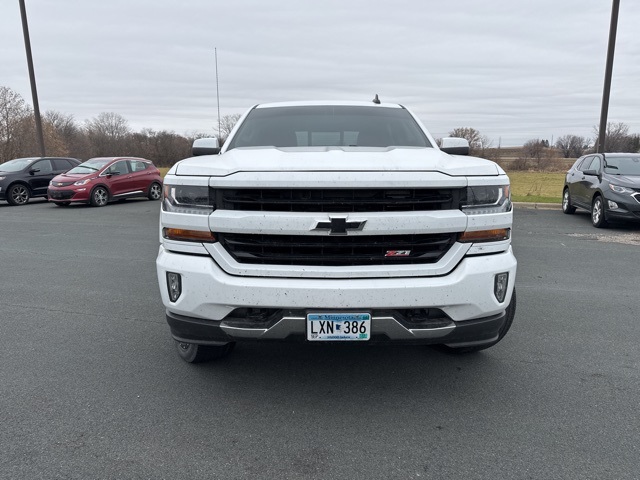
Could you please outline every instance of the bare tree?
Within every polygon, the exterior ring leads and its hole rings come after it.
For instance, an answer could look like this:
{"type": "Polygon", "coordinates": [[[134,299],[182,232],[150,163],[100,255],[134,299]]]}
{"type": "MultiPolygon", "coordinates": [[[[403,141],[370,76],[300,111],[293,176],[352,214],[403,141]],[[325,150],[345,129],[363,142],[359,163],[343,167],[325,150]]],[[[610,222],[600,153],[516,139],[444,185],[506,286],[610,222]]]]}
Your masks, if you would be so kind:
{"type": "Polygon", "coordinates": [[[585,137],[574,135],[565,135],[558,138],[555,144],[556,148],[560,150],[564,158],[576,158],[581,156],[587,148],[588,141],[585,137]]]}
{"type": "Polygon", "coordinates": [[[217,133],[217,135],[220,145],[223,145],[235,125],[241,117],[241,114],[229,114],[221,117],[220,122],[220,126],[218,129],[218,125],[215,125],[214,129],[217,133]]]}
{"type": "MultiPolygon", "coordinates": [[[[470,148],[470,154],[486,158],[498,156],[492,150],[493,143],[488,136],[482,134],[474,128],[470,127],[458,127],[449,132],[449,136],[463,138],[469,142],[470,148]]],[[[497,158],[490,158],[495,160],[497,158]]]]}
{"type": "MultiPolygon", "coordinates": [[[[52,110],[48,110],[43,117],[43,127],[46,136],[55,135],[63,144],[64,148],[56,147],[51,154],[62,156],[69,156],[81,159],[89,158],[92,153],[88,138],[71,114],[66,114],[52,110]],[[46,134],[47,130],[52,133],[46,134]]],[[[48,151],[51,147],[47,140],[48,151]]]]}
{"type": "Polygon", "coordinates": [[[493,150],[493,142],[487,135],[481,135],[477,143],[476,147],[471,149],[471,153],[474,155],[493,160],[497,160],[499,155],[495,148],[493,150]]]}
{"type": "Polygon", "coordinates": [[[143,157],[153,160],[156,165],[164,167],[173,165],[177,161],[190,156],[192,140],[170,131],[156,131],[149,129],[144,129],[140,132],[131,134],[128,139],[129,147],[132,155],[143,157]]]}
{"type": "MultiPolygon", "coordinates": [[[[629,126],[623,122],[608,122],[605,137],[605,148],[606,152],[627,152],[631,147],[631,137],[629,134],[629,126]]],[[[599,135],[599,127],[593,126],[596,145],[599,135]]]]}
{"type": "MultiPolygon", "coordinates": [[[[70,156],[83,159],[97,156],[135,155],[153,160],[158,166],[171,166],[177,161],[191,155],[191,145],[195,139],[211,135],[195,132],[183,135],[168,131],[155,131],[149,128],[134,133],[123,116],[112,112],[104,112],[82,124],[77,123],[72,115],[56,111],[47,111],[43,117],[43,132],[48,153],[57,156],[70,156]]],[[[38,143],[35,136],[34,119],[30,108],[18,93],[6,87],[0,87],[0,163],[13,158],[39,155],[38,143]]],[[[228,135],[239,116],[225,116],[223,127],[228,135]]]]}
{"type": "Polygon", "coordinates": [[[547,168],[551,161],[552,157],[552,153],[547,140],[537,139],[526,141],[522,148],[522,153],[514,162],[512,166],[517,170],[526,170],[532,167],[541,170],[547,168]]]}
{"type": "Polygon", "coordinates": [[[86,120],[84,128],[92,148],[92,156],[103,156],[128,155],[126,140],[130,133],[128,122],[122,115],[111,112],[102,112],[98,116],[91,120],[86,120]]]}
{"type": "Polygon", "coordinates": [[[482,137],[479,131],[474,128],[468,127],[458,127],[449,132],[449,136],[453,137],[457,137],[466,139],[469,143],[471,149],[475,149],[480,147],[482,143],[482,137]]]}
{"type": "Polygon", "coordinates": [[[19,94],[8,87],[0,86],[0,163],[16,157],[20,156],[20,151],[21,137],[23,133],[24,124],[31,112],[30,108],[19,94]]]}
{"type": "Polygon", "coordinates": [[[66,114],[52,110],[47,110],[43,116],[43,120],[48,123],[54,128],[56,129],[61,136],[69,139],[73,138],[78,133],[79,129],[72,114],[66,114]]]}

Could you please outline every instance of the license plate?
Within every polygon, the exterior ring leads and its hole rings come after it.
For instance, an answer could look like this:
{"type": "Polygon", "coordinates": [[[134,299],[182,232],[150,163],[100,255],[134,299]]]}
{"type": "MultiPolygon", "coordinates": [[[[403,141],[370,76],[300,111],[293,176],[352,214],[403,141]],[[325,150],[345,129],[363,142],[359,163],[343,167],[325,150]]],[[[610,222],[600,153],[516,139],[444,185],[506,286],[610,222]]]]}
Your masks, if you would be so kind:
{"type": "Polygon", "coordinates": [[[312,341],[364,341],[369,340],[371,328],[371,317],[370,313],[309,313],[307,316],[307,340],[312,341]]]}

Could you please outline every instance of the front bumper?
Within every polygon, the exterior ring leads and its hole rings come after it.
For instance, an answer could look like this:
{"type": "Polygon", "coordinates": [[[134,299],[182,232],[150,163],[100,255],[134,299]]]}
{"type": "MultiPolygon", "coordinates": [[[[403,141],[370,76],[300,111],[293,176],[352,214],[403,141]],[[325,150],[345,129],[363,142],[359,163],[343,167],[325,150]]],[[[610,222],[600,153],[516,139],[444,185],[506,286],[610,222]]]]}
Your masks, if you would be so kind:
{"type": "Polygon", "coordinates": [[[68,187],[49,187],[47,193],[48,200],[52,202],[88,202],[90,199],[90,187],[76,187],[72,188],[68,187]]]}
{"type": "Polygon", "coordinates": [[[605,207],[605,217],[607,220],[618,221],[640,221],[640,201],[636,200],[636,198],[640,198],[636,193],[636,197],[624,194],[619,194],[607,191],[604,195],[606,204],[605,207]],[[617,204],[617,208],[611,208],[610,202],[614,202],[617,204]]]}
{"type": "MultiPolygon", "coordinates": [[[[180,342],[210,345],[217,345],[231,342],[256,340],[289,341],[305,342],[306,338],[306,311],[288,311],[272,321],[262,325],[250,325],[246,320],[229,317],[221,321],[207,320],[174,314],[167,310],[166,316],[173,338],[180,342]]],[[[396,318],[390,311],[388,315],[371,315],[371,338],[367,343],[437,344],[462,347],[495,342],[498,338],[500,329],[506,320],[506,312],[488,317],[458,322],[451,321],[437,325],[417,325],[409,326],[396,318]]]]}
{"type": "Polygon", "coordinates": [[[494,339],[504,320],[504,312],[510,301],[515,280],[517,263],[510,248],[502,253],[464,258],[455,269],[446,275],[426,277],[328,279],[290,278],[270,278],[229,275],[220,268],[211,257],[170,252],[161,246],[156,262],[159,285],[168,320],[175,338],[193,343],[214,342],[249,339],[287,339],[305,334],[305,311],[314,310],[349,311],[365,309],[372,312],[372,338],[429,343],[487,342],[494,339]],[[395,309],[439,309],[448,323],[434,328],[404,326],[396,317],[383,312],[395,309]],[[277,309],[283,312],[273,325],[238,326],[230,316],[234,310],[243,308],[277,309]],[[169,300],[166,276],[167,271],[181,274],[182,293],[175,303],[169,300]],[[508,294],[503,303],[497,301],[493,292],[495,274],[509,272],[508,294]]]}

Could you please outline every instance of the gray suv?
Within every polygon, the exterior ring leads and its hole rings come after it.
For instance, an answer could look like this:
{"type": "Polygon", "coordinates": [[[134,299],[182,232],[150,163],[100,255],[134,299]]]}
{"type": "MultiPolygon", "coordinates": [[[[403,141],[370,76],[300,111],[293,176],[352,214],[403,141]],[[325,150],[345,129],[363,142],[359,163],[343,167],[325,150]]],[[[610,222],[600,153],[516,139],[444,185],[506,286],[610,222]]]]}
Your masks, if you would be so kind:
{"type": "Polygon", "coordinates": [[[57,175],[63,173],[80,164],[79,160],[73,158],[51,157],[29,157],[16,159],[0,164],[0,200],[5,200],[11,205],[24,205],[33,197],[46,197],[50,181],[57,175]]]}
{"type": "Polygon", "coordinates": [[[573,214],[577,207],[590,211],[592,223],[596,228],[606,227],[609,221],[640,221],[640,153],[606,153],[586,155],[578,159],[567,173],[563,191],[562,209],[565,214],[573,214]]]}

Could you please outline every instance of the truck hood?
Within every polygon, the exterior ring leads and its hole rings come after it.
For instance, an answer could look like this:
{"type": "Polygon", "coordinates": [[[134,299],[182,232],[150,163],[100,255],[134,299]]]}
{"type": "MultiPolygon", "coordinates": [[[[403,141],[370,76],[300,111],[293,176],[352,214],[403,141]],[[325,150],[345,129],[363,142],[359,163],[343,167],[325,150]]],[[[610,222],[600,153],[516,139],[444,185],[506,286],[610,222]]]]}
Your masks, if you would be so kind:
{"type": "Polygon", "coordinates": [[[418,147],[404,148],[391,147],[387,148],[339,147],[302,147],[286,148],[264,147],[235,148],[220,155],[208,155],[190,158],[180,161],[171,170],[169,174],[191,176],[226,176],[241,172],[311,172],[346,171],[387,172],[391,171],[406,172],[438,172],[452,176],[493,176],[505,173],[495,162],[475,157],[450,155],[435,148],[422,148],[418,147]]]}

